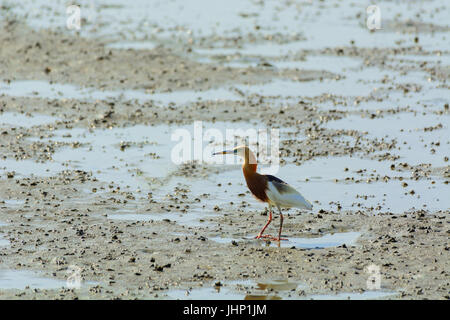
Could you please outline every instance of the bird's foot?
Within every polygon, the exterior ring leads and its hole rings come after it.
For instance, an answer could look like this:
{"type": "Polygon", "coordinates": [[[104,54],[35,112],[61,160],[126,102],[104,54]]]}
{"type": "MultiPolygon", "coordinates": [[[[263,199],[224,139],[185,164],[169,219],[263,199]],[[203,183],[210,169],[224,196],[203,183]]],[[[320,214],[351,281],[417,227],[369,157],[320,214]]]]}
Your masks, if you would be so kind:
{"type": "Polygon", "coordinates": [[[254,238],[256,239],[260,239],[263,238],[265,240],[275,241],[279,241],[283,240],[287,241],[289,239],[285,238],[276,237],[269,235],[258,235],[254,238]]]}
{"type": "Polygon", "coordinates": [[[273,237],[269,235],[265,235],[257,234],[259,235],[255,236],[255,239],[268,238],[273,237]]]}

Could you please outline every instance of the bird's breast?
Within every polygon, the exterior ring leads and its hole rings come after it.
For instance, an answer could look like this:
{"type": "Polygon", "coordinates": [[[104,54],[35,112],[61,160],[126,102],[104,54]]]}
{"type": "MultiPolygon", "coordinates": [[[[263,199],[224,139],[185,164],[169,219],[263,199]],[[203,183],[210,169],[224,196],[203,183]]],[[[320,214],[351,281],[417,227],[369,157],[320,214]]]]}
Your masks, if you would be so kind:
{"type": "Polygon", "coordinates": [[[252,194],[259,200],[263,202],[267,202],[268,198],[266,193],[267,187],[267,179],[263,178],[265,177],[256,173],[252,174],[249,174],[244,171],[244,176],[246,180],[247,185],[252,194]]]}

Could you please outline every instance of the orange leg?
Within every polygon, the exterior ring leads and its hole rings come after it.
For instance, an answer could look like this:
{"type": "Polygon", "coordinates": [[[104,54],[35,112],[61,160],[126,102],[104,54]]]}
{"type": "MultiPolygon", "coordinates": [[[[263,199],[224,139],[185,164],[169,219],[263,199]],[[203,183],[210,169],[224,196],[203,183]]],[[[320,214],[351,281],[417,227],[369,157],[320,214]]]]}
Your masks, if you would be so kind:
{"type": "Polygon", "coordinates": [[[280,213],[280,224],[279,235],[278,237],[274,237],[269,235],[263,235],[264,232],[268,225],[271,223],[272,219],[272,213],[271,206],[269,206],[269,217],[267,222],[260,232],[255,238],[256,239],[264,238],[270,240],[274,241],[287,240],[289,240],[285,238],[281,238],[281,234],[283,221],[283,216],[281,212],[281,210],[279,207],[280,213]]]}
{"type": "Polygon", "coordinates": [[[283,216],[281,211],[279,208],[280,212],[280,223],[279,234],[278,238],[273,238],[272,240],[276,241],[285,240],[289,240],[285,238],[281,238],[282,227],[283,223],[283,216]]]}
{"type": "Polygon", "coordinates": [[[255,238],[256,239],[265,238],[271,236],[265,235],[263,237],[263,234],[268,225],[271,223],[272,219],[272,211],[270,206],[269,208],[269,215],[268,220],[264,227],[263,227],[259,233],[255,238]]]}

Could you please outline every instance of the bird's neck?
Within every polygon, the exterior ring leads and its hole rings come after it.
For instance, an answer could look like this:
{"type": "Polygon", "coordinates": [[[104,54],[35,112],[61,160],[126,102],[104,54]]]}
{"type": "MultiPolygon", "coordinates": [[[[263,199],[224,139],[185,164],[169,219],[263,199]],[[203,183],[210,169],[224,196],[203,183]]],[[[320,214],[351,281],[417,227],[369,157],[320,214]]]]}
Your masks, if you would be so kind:
{"type": "Polygon", "coordinates": [[[253,153],[249,150],[249,151],[245,153],[245,155],[243,167],[244,173],[251,174],[256,173],[257,167],[257,163],[256,158],[253,153]]]}

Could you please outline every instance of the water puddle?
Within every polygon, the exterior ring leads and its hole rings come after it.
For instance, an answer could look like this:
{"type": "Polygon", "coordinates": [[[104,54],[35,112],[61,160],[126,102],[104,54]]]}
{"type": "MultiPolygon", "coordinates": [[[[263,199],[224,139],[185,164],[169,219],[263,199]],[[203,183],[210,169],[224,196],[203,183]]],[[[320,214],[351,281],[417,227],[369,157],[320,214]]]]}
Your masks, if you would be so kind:
{"type": "Polygon", "coordinates": [[[170,160],[172,144],[171,139],[171,130],[165,126],[149,126],[139,125],[134,127],[91,130],[76,128],[68,130],[57,130],[49,140],[68,143],[76,143],[77,147],[64,147],[55,152],[52,159],[62,167],[92,172],[99,179],[106,182],[112,182],[135,189],[149,185],[148,177],[165,177],[170,170],[176,167],[170,160]]]}
{"type": "MultiPolygon", "coordinates": [[[[6,206],[7,207],[11,207],[22,206],[25,202],[25,200],[21,199],[8,199],[4,200],[0,200],[0,207],[6,206]]],[[[0,222],[0,226],[2,225],[0,222]]]]}
{"type": "MultiPolygon", "coordinates": [[[[298,51],[300,46],[302,42],[294,42],[283,44],[278,44],[274,42],[268,42],[260,43],[256,44],[246,45],[241,48],[226,48],[220,47],[204,49],[205,48],[199,48],[195,50],[196,53],[203,56],[228,57],[235,57],[239,60],[239,57],[251,56],[255,56],[262,57],[266,59],[270,59],[272,57],[278,57],[293,54],[298,51]]],[[[241,66],[249,66],[245,61],[241,61],[244,62],[241,66]]]]}
{"type": "MultiPolygon", "coordinates": [[[[327,234],[323,236],[315,238],[304,238],[288,237],[288,240],[280,241],[280,247],[290,248],[295,247],[295,248],[312,249],[319,249],[342,246],[343,245],[350,246],[354,246],[357,240],[361,234],[358,232],[347,232],[341,233],[327,234]]],[[[278,247],[278,242],[275,241],[267,242],[260,239],[254,239],[254,237],[248,238],[239,239],[215,237],[216,238],[208,238],[211,240],[216,242],[225,244],[229,244],[233,241],[247,243],[258,243],[263,246],[267,246],[278,247]]]]}
{"type": "Polygon", "coordinates": [[[32,114],[34,115],[27,115],[19,113],[9,112],[0,113],[0,127],[5,125],[15,127],[24,127],[29,128],[34,126],[38,126],[53,123],[59,120],[58,118],[44,115],[32,114]]]}
{"type": "MultiPolygon", "coordinates": [[[[359,158],[355,156],[343,156],[341,157],[324,157],[311,159],[303,163],[299,166],[295,164],[288,164],[280,168],[280,175],[284,174],[287,176],[294,176],[303,180],[314,181],[334,181],[337,179],[342,182],[354,182],[355,180],[364,181],[369,178],[372,179],[381,178],[388,176],[392,178],[397,177],[409,178],[411,173],[394,171],[390,168],[391,162],[366,159],[359,158]]],[[[264,169],[260,171],[264,174],[264,169]]]]}
{"type": "Polygon", "coordinates": [[[343,73],[352,69],[358,68],[361,64],[361,60],[355,58],[336,56],[309,56],[303,61],[285,61],[275,62],[274,64],[277,68],[282,69],[296,69],[300,70],[304,69],[311,70],[323,70],[328,71],[334,73],[343,73]]]}
{"type": "Polygon", "coordinates": [[[0,176],[4,176],[7,172],[8,173],[14,172],[14,177],[19,176],[19,177],[40,176],[46,177],[54,175],[66,169],[65,167],[58,163],[54,162],[45,162],[41,163],[33,160],[22,160],[18,161],[10,159],[0,159],[0,176]]]}
{"type": "Polygon", "coordinates": [[[450,201],[448,195],[449,191],[449,187],[441,182],[434,184],[430,181],[421,180],[417,181],[411,180],[406,181],[397,181],[351,184],[343,184],[325,181],[313,181],[306,183],[299,182],[300,190],[307,190],[310,202],[312,200],[316,208],[322,208],[328,210],[336,210],[341,208],[345,210],[367,210],[375,212],[386,212],[401,213],[413,209],[418,209],[441,210],[450,207],[450,201]],[[326,190],[325,194],[322,190],[326,190]]]}
{"type": "Polygon", "coordinates": [[[27,287],[41,289],[52,289],[65,287],[67,285],[66,281],[41,277],[34,273],[35,272],[20,270],[0,270],[0,289],[24,289],[27,287]]]}
{"type": "MultiPolygon", "coordinates": [[[[0,235],[0,247],[10,246],[8,245],[10,245],[10,241],[6,239],[3,238],[1,234],[0,235]]],[[[4,224],[0,222],[0,227],[6,225],[4,224]]]]}
{"type": "MultiPolygon", "coordinates": [[[[294,56],[299,52],[306,50],[319,50],[327,48],[346,47],[353,46],[368,48],[387,48],[398,47],[404,45],[414,45],[415,34],[404,34],[393,32],[387,32],[379,31],[371,33],[368,29],[359,25],[357,19],[350,21],[336,21],[336,10],[332,13],[333,19],[328,19],[319,23],[306,21],[302,21],[300,30],[304,32],[306,39],[298,41],[293,41],[285,43],[277,43],[273,41],[266,41],[250,44],[247,43],[240,48],[199,48],[194,51],[198,54],[210,56],[213,55],[225,55],[258,56],[266,58],[275,57],[285,57],[289,58],[294,56]]],[[[421,45],[426,46],[428,50],[432,51],[432,48],[439,50],[439,43],[445,37],[441,34],[421,34],[421,45]]],[[[361,12],[366,12],[364,8],[361,12]]]]}
{"type": "MultiPolygon", "coordinates": [[[[138,0],[131,2],[119,2],[113,5],[100,0],[88,4],[84,4],[82,9],[86,17],[82,27],[79,31],[82,36],[101,37],[99,36],[138,38],[147,36],[150,32],[162,37],[170,36],[185,39],[195,36],[207,37],[216,35],[233,36],[245,34],[257,25],[261,27],[258,33],[267,34],[285,33],[290,34],[302,31],[304,23],[313,20],[320,18],[320,24],[334,15],[330,13],[325,16],[319,14],[325,9],[337,11],[342,7],[322,4],[320,8],[306,1],[288,5],[281,5],[277,3],[267,2],[262,3],[232,0],[226,3],[217,3],[206,0],[194,0],[188,6],[181,0],[167,2],[138,0]]],[[[55,1],[51,3],[41,0],[26,0],[11,6],[11,11],[21,17],[25,17],[28,24],[34,28],[41,28],[60,29],[65,28],[65,2],[55,1]]],[[[347,5],[342,10],[348,15],[350,9],[355,15],[358,9],[347,5]]],[[[336,18],[328,23],[332,25],[336,18]]]]}
{"type": "Polygon", "coordinates": [[[311,70],[322,70],[334,73],[343,73],[351,69],[359,68],[362,62],[359,59],[342,56],[307,56],[305,60],[278,61],[265,56],[279,56],[268,50],[261,50],[258,55],[264,58],[247,55],[252,53],[237,49],[217,48],[213,49],[209,49],[197,50],[196,52],[202,55],[196,60],[203,63],[219,63],[226,66],[238,68],[259,67],[268,67],[278,69],[311,70]]]}
{"type": "MultiPolygon", "coordinates": [[[[357,19],[346,25],[341,23],[334,25],[328,21],[323,24],[309,23],[304,24],[305,28],[308,28],[308,39],[298,45],[299,49],[313,49],[333,48],[345,46],[350,46],[354,45],[358,47],[369,48],[388,48],[414,45],[414,40],[415,36],[413,33],[409,34],[402,34],[398,32],[375,32],[371,33],[368,29],[358,25],[357,19]]],[[[421,45],[426,46],[429,51],[434,49],[439,50],[439,44],[443,36],[439,34],[421,34],[421,45]]]]}
{"type": "Polygon", "coordinates": [[[436,87],[432,87],[431,85],[426,85],[428,86],[424,86],[422,90],[418,92],[413,92],[411,91],[405,94],[400,92],[393,92],[389,93],[391,100],[396,103],[396,106],[401,107],[420,105],[424,107],[421,109],[416,108],[412,108],[413,110],[424,111],[424,108],[435,108],[439,110],[443,109],[444,105],[450,103],[450,99],[448,97],[448,89],[436,87]]]}
{"type": "Polygon", "coordinates": [[[445,19],[448,15],[448,11],[441,1],[437,0],[432,0],[425,3],[421,2],[384,2],[383,5],[387,19],[392,19],[396,16],[401,16],[405,21],[412,20],[412,21],[416,20],[419,12],[420,14],[420,21],[426,23],[437,23],[446,21],[445,19]]]}
{"type": "Polygon", "coordinates": [[[270,82],[260,85],[238,85],[237,88],[248,94],[256,94],[264,96],[280,97],[284,98],[289,97],[315,97],[324,94],[330,94],[348,96],[366,96],[386,86],[381,81],[386,74],[391,78],[395,77],[395,73],[388,71],[384,71],[374,68],[365,68],[359,71],[349,72],[345,73],[345,78],[339,80],[331,79],[327,79],[311,81],[303,81],[297,82],[286,80],[276,79],[270,82]]]}
{"type": "Polygon", "coordinates": [[[151,93],[135,90],[120,90],[115,91],[107,90],[102,91],[94,88],[81,88],[73,85],[67,84],[50,83],[45,81],[33,80],[23,80],[19,81],[13,81],[8,84],[4,83],[0,85],[0,95],[3,94],[11,96],[30,97],[37,97],[49,99],[76,99],[82,101],[105,100],[136,100],[140,102],[151,101],[155,101],[164,104],[174,103],[179,104],[185,104],[191,102],[209,100],[215,101],[222,100],[239,100],[242,98],[228,89],[221,88],[202,91],[189,90],[160,93],[151,93]]]}

